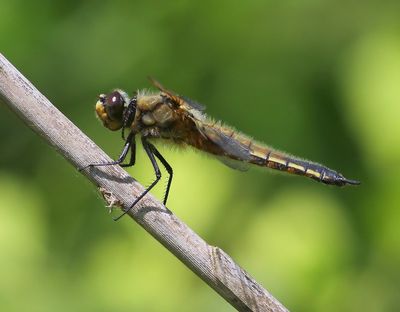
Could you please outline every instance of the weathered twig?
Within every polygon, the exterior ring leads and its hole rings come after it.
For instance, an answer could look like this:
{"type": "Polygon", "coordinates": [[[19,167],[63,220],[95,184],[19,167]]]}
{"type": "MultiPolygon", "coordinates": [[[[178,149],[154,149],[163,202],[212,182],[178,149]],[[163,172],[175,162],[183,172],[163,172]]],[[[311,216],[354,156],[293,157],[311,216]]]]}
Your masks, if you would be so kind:
{"type": "MultiPolygon", "coordinates": [[[[287,311],[285,307],[263,288],[231,259],[226,253],[219,248],[209,245],[159,202],[149,194],[133,209],[128,213],[131,217],[233,306],[240,311],[287,311]]],[[[109,157],[87,137],[43,96],[39,91],[0,54],[0,97],[32,130],[39,134],[50,144],[54,147],[76,168],[83,168],[86,164],[110,161],[109,157]]],[[[126,208],[134,201],[135,197],[143,192],[143,187],[132,178],[120,166],[110,166],[93,168],[82,172],[108,196],[112,196],[114,201],[126,208]]]]}

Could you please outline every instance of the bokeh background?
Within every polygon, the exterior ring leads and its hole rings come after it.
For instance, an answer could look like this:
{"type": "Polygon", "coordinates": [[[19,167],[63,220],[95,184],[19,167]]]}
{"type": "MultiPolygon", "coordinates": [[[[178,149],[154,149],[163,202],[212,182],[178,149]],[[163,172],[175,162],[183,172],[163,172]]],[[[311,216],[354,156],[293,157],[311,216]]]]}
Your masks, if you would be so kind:
{"type": "MultiPolygon", "coordinates": [[[[255,170],[244,173],[235,171],[200,153],[159,147],[176,171],[169,202],[170,209],[210,243],[222,248],[287,307],[294,311],[399,311],[400,307],[400,26],[400,1],[343,1],[186,1],[0,1],[0,51],[21,71],[68,117],[114,158],[118,155],[122,146],[119,133],[108,132],[94,117],[94,104],[98,94],[119,87],[131,92],[150,86],[146,75],[152,75],[169,88],[205,104],[209,114],[274,147],[324,164],[362,182],[360,187],[339,188],[322,185],[308,179],[255,170]]],[[[113,222],[95,188],[58,154],[0,103],[0,311],[232,311],[231,307],[136,224],[126,218],[117,223],[113,222]]],[[[140,148],[137,165],[128,171],[146,186],[152,181],[153,170],[140,148]]],[[[161,199],[166,183],[165,179],[153,193],[161,199]]]]}

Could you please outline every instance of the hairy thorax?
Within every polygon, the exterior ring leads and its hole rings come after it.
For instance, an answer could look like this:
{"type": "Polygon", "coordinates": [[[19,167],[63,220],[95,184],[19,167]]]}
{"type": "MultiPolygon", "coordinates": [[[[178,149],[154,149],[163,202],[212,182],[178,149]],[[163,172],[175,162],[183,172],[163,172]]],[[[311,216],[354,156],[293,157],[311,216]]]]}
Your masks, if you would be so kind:
{"type": "Polygon", "coordinates": [[[137,102],[137,112],[135,120],[132,125],[132,129],[140,132],[148,137],[169,139],[173,139],[179,141],[179,137],[184,137],[187,131],[183,125],[186,125],[192,121],[188,120],[182,120],[183,116],[179,113],[179,109],[175,108],[168,100],[160,94],[153,95],[138,95],[137,102]]]}

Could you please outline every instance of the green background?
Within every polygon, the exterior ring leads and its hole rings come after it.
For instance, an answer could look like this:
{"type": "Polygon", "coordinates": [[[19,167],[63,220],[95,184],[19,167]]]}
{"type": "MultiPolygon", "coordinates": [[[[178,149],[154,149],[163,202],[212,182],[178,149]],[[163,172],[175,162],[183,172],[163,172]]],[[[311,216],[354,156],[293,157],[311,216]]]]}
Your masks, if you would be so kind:
{"type": "MultiPolygon", "coordinates": [[[[326,186],[305,178],[254,170],[244,173],[232,170],[212,158],[191,150],[183,151],[160,146],[160,150],[173,166],[175,174],[168,207],[209,243],[221,247],[287,307],[294,311],[398,311],[400,307],[400,179],[400,1],[359,1],[260,1],[10,1],[0,0],[0,50],[19,70],[69,118],[115,159],[122,147],[120,135],[103,128],[93,115],[97,94],[119,87],[131,92],[151,86],[145,76],[152,75],[169,88],[205,104],[209,114],[274,147],[324,164],[343,173],[346,177],[361,180],[362,186],[341,188],[326,186]]],[[[135,223],[126,218],[114,224],[96,189],[67,162],[28,128],[1,103],[0,111],[0,311],[232,311],[231,307],[135,223]]],[[[140,148],[136,165],[129,172],[147,186],[152,179],[154,171],[140,148]]],[[[166,180],[153,193],[161,199],[166,180]]]]}

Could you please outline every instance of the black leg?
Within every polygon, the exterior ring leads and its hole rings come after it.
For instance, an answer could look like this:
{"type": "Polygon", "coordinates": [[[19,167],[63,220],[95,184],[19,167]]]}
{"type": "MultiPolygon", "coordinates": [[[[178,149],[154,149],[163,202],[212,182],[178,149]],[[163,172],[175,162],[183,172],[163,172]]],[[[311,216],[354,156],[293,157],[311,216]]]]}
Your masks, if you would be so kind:
{"type": "MultiPolygon", "coordinates": [[[[134,136],[135,135],[131,132],[127,138],[123,149],[118,159],[114,161],[106,163],[96,163],[90,164],[80,169],[78,171],[82,171],[90,167],[105,166],[121,164],[125,159],[128,153],[128,152],[132,145],[135,145],[134,136]]],[[[131,166],[134,164],[135,156],[131,155],[131,161],[124,167],[131,166]],[[133,164],[131,164],[131,163],[133,159],[133,164]]]]}
{"type": "Polygon", "coordinates": [[[136,155],[136,143],[133,137],[130,148],[131,154],[129,163],[125,164],[120,164],[121,167],[130,167],[135,165],[136,155]]]}
{"type": "Polygon", "coordinates": [[[168,198],[170,188],[172,181],[173,174],[173,170],[172,168],[162,155],[159,152],[156,148],[155,146],[150,143],[149,144],[154,154],[161,162],[167,171],[169,175],[167,186],[164,197],[163,203],[165,206],[168,198]]]}
{"type": "Polygon", "coordinates": [[[122,213],[122,214],[115,218],[112,219],[115,221],[117,221],[130,211],[146,194],[157,184],[161,177],[161,172],[159,168],[156,160],[153,153],[153,149],[152,147],[153,145],[148,142],[145,137],[141,137],[143,147],[145,150],[153,166],[155,172],[156,178],[146,190],[139,196],[136,199],[131,206],[122,213]]]}
{"type": "Polygon", "coordinates": [[[125,141],[125,127],[122,127],[121,136],[124,141],[125,141]]]}

